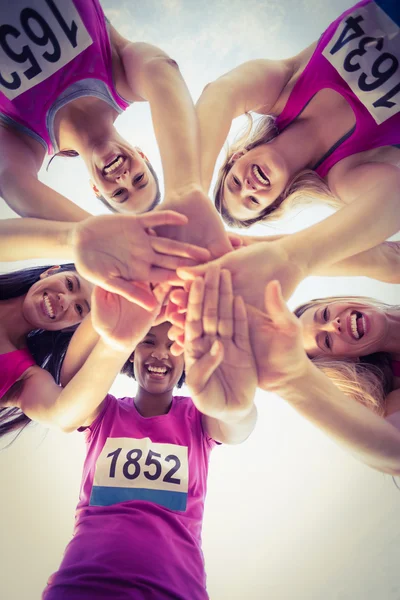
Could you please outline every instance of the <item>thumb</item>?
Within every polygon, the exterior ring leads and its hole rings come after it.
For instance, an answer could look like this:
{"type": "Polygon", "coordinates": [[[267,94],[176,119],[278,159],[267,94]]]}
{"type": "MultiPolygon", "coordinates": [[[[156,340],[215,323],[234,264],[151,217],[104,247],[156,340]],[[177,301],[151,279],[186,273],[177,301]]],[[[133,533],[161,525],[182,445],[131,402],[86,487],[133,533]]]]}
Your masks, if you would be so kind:
{"type": "Polygon", "coordinates": [[[280,281],[274,280],[268,283],[265,289],[265,306],[267,314],[275,324],[280,325],[286,324],[292,320],[292,313],[290,312],[282,295],[280,281]]]}
{"type": "Polygon", "coordinates": [[[221,363],[222,363],[224,355],[224,348],[222,344],[219,340],[215,340],[209,352],[204,355],[199,359],[196,359],[189,371],[186,382],[194,395],[200,394],[203,391],[212,375],[221,363]]]}
{"type": "Polygon", "coordinates": [[[204,275],[207,269],[208,265],[212,264],[216,261],[213,261],[204,265],[199,265],[195,267],[179,267],[177,270],[177,274],[181,279],[186,280],[194,280],[198,276],[204,275]]]}
{"type": "Polygon", "coordinates": [[[149,289],[145,289],[139,282],[128,281],[121,278],[104,280],[101,285],[106,291],[117,294],[129,301],[135,303],[146,310],[153,310],[157,305],[157,301],[153,293],[149,289]]]}

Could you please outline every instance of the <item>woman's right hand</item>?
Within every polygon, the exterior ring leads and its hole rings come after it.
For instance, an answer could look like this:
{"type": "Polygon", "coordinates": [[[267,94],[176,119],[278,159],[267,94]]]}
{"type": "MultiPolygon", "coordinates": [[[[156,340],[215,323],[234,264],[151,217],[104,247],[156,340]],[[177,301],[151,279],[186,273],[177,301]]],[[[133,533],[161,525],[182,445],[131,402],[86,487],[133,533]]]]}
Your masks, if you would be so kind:
{"type": "Polygon", "coordinates": [[[210,256],[208,250],[186,243],[156,236],[149,231],[156,227],[169,225],[186,226],[188,221],[186,216],[170,211],[159,211],[136,216],[120,215],[109,215],[89,218],[75,225],[72,235],[72,243],[74,251],[74,261],[77,269],[84,278],[110,292],[115,293],[149,310],[155,309],[156,303],[151,291],[135,282],[158,283],[166,282],[178,285],[180,281],[176,274],[176,269],[181,266],[189,266],[209,260],[210,256]]]}
{"type": "Polygon", "coordinates": [[[169,284],[159,284],[151,291],[149,284],[137,284],[142,286],[144,290],[153,297],[155,307],[150,311],[133,302],[127,300],[121,296],[107,291],[99,287],[95,287],[92,294],[91,319],[93,327],[101,337],[104,343],[119,352],[131,352],[153,325],[161,309],[165,298],[170,289],[169,284]]]}

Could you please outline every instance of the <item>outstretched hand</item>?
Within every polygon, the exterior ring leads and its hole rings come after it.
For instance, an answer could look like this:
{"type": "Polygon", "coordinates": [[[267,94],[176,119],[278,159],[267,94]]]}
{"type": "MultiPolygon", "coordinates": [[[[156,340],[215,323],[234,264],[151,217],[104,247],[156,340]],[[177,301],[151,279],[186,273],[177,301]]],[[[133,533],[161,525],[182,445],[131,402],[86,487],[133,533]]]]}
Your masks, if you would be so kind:
{"type": "Polygon", "coordinates": [[[185,344],[184,348],[185,360],[186,383],[190,389],[193,401],[200,412],[207,416],[226,422],[245,417],[252,409],[257,382],[255,365],[250,345],[248,324],[245,305],[242,298],[233,296],[231,277],[228,271],[223,271],[213,266],[208,269],[204,278],[196,278],[192,285],[189,293],[185,329],[185,344]]]}
{"type": "Polygon", "coordinates": [[[283,298],[279,281],[270,281],[265,289],[264,300],[265,308],[263,312],[248,306],[251,343],[257,367],[258,385],[265,390],[278,392],[293,379],[300,377],[306,371],[309,361],[303,346],[302,325],[300,321],[288,308],[283,298]]]}
{"type": "Polygon", "coordinates": [[[176,274],[176,269],[181,266],[189,266],[210,259],[210,253],[206,250],[187,243],[155,236],[150,230],[161,225],[179,227],[186,226],[188,221],[184,215],[168,211],[137,215],[114,215],[91,217],[77,224],[75,228],[72,241],[74,248],[74,259],[77,270],[85,278],[109,292],[115,293],[149,310],[155,309],[156,303],[152,291],[135,282],[158,283],[166,282],[179,285],[180,281],[176,274]]]}
{"type": "Polygon", "coordinates": [[[151,311],[147,310],[135,303],[127,300],[121,296],[104,290],[99,287],[95,287],[92,294],[91,319],[93,327],[106,344],[118,351],[132,351],[137,344],[146,334],[153,325],[158,316],[165,298],[171,287],[167,284],[159,284],[151,292],[149,284],[137,284],[143,286],[144,290],[153,297],[155,307],[151,311]]]}

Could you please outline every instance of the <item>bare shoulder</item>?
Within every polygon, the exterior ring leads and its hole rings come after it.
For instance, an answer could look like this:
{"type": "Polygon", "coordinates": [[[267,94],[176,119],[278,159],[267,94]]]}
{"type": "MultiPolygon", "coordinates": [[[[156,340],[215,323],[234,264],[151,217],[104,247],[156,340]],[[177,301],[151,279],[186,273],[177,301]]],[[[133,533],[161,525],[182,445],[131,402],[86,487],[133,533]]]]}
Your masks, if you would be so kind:
{"type": "Polygon", "coordinates": [[[365,161],[355,157],[353,161],[345,159],[341,161],[330,170],[327,177],[327,182],[331,191],[347,205],[357,198],[375,188],[379,185],[381,189],[381,194],[392,193],[396,191],[400,192],[400,167],[390,162],[383,162],[375,160],[371,156],[369,160],[365,156],[365,161]]]}
{"type": "MultiPolygon", "coordinates": [[[[43,162],[46,153],[40,143],[27,135],[17,132],[1,123],[0,124],[0,149],[2,157],[0,164],[0,175],[18,165],[18,169],[22,160],[24,165],[24,171],[37,174],[43,162]]],[[[22,174],[19,168],[19,176],[22,174]]]]}
{"type": "Polygon", "coordinates": [[[397,413],[400,420],[400,388],[398,388],[389,393],[386,399],[386,403],[387,407],[386,417],[389,417],[397,413]]]}

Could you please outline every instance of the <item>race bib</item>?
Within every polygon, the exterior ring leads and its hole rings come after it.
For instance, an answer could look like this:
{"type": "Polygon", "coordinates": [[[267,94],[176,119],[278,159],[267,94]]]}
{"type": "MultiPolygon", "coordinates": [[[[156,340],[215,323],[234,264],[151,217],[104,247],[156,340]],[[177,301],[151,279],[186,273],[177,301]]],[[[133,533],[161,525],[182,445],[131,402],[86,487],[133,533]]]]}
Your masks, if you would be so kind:
{"type": "Polygon", "coordinates": [[[395,8],[390,17],[378,4],[387,5],[386,0],[379,0],[358,8],[341,22],[335,34],[323,51],[323,55],[332,65],[367,109],[377,124],[381,124],[400,111],[400,47],[399,10],[395,8]]]}
{"type": "Polygon", "coordinates": [[[45,80],[63,67],[90,46],[93,42],[72,0],[14,0],[0,3],[0,90],[10,101],[45,80]]]}
{"type": "Polygon", "coordinates": [[[127,438],[108,438],[102,451],[97,460],[93,485],[89,505],[94,506],[106,506],[122,502],[137,500],[146,500],[176,511],[185,511],[187,503],[188,481],[188,447],[172,444],[154,443],[148,438],[137,439],[127,438]]]}

